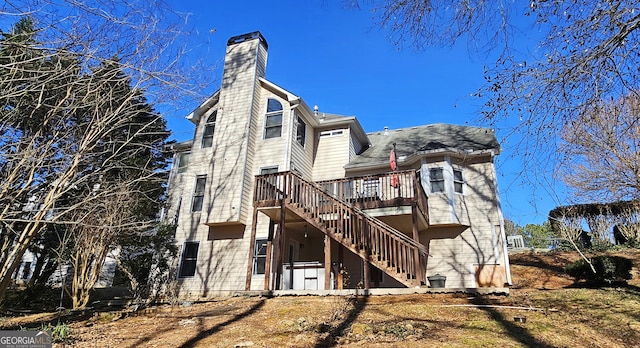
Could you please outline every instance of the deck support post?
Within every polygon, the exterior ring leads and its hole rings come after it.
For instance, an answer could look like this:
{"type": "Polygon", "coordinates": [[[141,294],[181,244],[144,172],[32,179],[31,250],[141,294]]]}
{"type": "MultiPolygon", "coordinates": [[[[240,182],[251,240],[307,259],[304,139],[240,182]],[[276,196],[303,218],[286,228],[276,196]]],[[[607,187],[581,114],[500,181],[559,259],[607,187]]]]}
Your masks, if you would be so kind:
{"type": "Polygon", "coordinates": [[[324,280],[324,290],[330,290],[331,284],[331,239],[326,233],[324,236],[324,265],[325,269],[324,280]]]}
{"type": "MultiPolygon", "coordinates": [[[[424,279],[425,275],[425,270],[423,270],[423,266],[420,261],[420,256],[419,251],[417,248],[414,253],[414,260],[415,278],[419,285],[426,284],[424,279]]],[[[412,228],[413,240],[420,244],[420,242],[418,227],[418,212],[417,205],[414,200],[411,205],[412,219],[412,228]]]]}
{"type": "Polygon", "coordinates": [[[371,281],[371,273],[369,259],[369,254],[367,250],[366,253],[365,258],[363,261],[363,271],[364,283],[363,285],[365,290],[369,290],[370,289],[371,281]]]}
{"type": "Polygon", "coordinates": [[[252,275],[253,265],[253,257],[254,253],[256,236],[257,222],[258,211],[256,207],[254,207],[252,223],[250,239],[250,243],[248,255],[248,262],[247,267],[245,287],[245,291],[250,291],[252,275]]]}
{"type": "Polygon", "coordinates": [[[339,290],[343,290],[344,282],[343,274],[344,272],[344,247],[341,243],[338,246],[338,272],[336,276],[337,282],[337,286],[335,287],[339,290]]]}
{"type": "Polygon", "coordinates": [[[281,202],[280,221],[278,225],[278,231],[277,252],[276,262],[275,267],[276,269],[274,290],[281,290],[282,288],[281,279],[282,281],[283,260],[283,256],[285,248],[285,235],[286,231],[285,226],[286,209],[285,204],[285,198],[283,198],[281,202]]]}
{"type": "Polygon", "coordinates": [[[273,244],[275,224],[273,220],[269,220],[269,225],[267,241],[266,250],[265,269],[264,290],[271,290],[270,284],[272,268],[271,266],[273,260],[272,256],[273,250],[273,244]]]}

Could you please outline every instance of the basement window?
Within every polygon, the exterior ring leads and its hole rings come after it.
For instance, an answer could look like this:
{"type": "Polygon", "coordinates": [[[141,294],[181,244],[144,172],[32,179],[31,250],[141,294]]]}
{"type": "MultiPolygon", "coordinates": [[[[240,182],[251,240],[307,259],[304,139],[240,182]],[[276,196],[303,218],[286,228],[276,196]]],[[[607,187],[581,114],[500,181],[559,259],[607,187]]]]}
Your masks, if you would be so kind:
{"type": "Polygon", "coordinates": [[[199,246],[199,242],[186,241],[183,247],[182,258],[179,271],[179,278],[189,277],[193,277],[195,274],[197,262],[197,258],[199,246]]]}
{"type": "Polygon", "coordinates": [[[254,252],[253,259],[253,274],[265,274],[265,270],[267,249],[267,239],[257,239],[255,242],[254,252]]]}

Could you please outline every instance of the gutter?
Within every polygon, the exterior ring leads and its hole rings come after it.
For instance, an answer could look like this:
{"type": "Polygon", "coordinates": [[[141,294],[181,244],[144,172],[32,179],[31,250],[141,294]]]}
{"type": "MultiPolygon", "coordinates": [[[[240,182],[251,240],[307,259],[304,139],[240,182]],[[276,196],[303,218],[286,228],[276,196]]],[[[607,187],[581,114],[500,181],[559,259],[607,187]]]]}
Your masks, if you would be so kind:
{"type": "MultiPolygon", "coordinates": [[[[492,158],[495,157],[495,153],[494,149],[484,150],[476,150],[469,152],[454,148],[443,148],[445,149],[428,150],[415,153],[405,156],[398,156],[398,167],[402,163],[403,166],[407,166],[414,163],[427,156],[440,155],[448,155],[456,157],[477,157],[485,155],[491,155],[492,158]]],[[[375,169],[384,167],[388,167],[388,160],[371,163],[348,164],[344,166],[345,170],[371,169],[375,169]]]]}

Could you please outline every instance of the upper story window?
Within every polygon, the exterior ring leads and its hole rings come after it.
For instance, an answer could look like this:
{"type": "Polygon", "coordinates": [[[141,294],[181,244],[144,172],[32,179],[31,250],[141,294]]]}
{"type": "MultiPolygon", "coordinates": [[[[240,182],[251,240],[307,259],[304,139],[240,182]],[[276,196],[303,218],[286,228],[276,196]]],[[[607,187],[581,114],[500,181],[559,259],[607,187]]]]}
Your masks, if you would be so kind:
{"type": "MultiPolygon", "coordinates": [[[[443,168],[433,168],[429,170],[430,175],[429,177],[430,181],[431,193],[446,192],[446,188],[444,172],[443,168]]],[[[453,169],[453,187],[455,193],[463,193],[464,181],[462,170],[458,169],[453,169]]]]}
{"type": "Polygon", "coordinates": [[[297,116],[297,123],[296,140],[300,145],[304,147],[305,146],[306,132],[306,125],[302,118],[299,116],[297,116]]]}
{"type": "Polygon", "coordinates": [[[441,192],[445,192],[445,182],[443,172],[443,168],[432,168],[429,172],[430,174],[429,179],[430,177],[430,182],[431,192],[434,193],[441,192]]]}
{"type": "Polygon", "coordinates": [[[265,129],[264,138],[266,139],[273,138],[281,136],[283,113],[283,109],[282,104],[278,101],[274,99],[268,99],[267,106],[266,118],[265,123],[265,129]]]}
{"type": "Polygon", "coordinates": [[[206,184],[207,175],[197,175],[194,191],[192,198],[192,207],[191,212],[199,212],[202,210],[204,199],[206,184]]]}
{"type": "Polygon", "coordinates": [[[217,117],[217,109],[207,118],[204,129],[203,133],[202,142],[202,148],[207,148],[212,147],[213,143],[213,138],[215,130],[215,126],[217,117]]]}
{"type": "Polygon", "coordinates": [[[324,131],[320,133],[320,137],[326,137],[335,136],[339,136],[343,134],[343,130],[334,130],[332,131],[324,131]]]}
{"type": "Polygon", "coordinates": [[[179,153],[177,156],[177,173],[182,173],[186,171],[188,167],[189,163],[190,154],[189,152],[185,152],[183,153],[179,153]]]}
{"type": "Polygon", "coordinates": [[[454,191],[457,193],[463,193],[464,180],[463,179],[462,171],[457,169],[453,169],[454,179],[454,191]]]}

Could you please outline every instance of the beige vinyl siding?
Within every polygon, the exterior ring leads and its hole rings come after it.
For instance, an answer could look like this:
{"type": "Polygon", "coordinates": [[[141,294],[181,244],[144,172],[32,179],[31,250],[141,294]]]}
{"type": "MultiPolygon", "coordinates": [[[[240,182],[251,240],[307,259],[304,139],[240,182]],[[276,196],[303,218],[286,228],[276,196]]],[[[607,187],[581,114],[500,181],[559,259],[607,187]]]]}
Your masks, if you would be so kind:
{"type": "MultiPolygon", "coordinates": [[[[262,132],[264,113],[265,108],[262,99],[263,89],[260,83],[255,83],[253,93],[253,100],[249,125],[249,135],[247,139],[246,149],[246,161],[244,169],[240,208],[240,221],[246,224],[252,214],[253,200],[253,191],[254,183],[256,152],[258,142],[262,139],[262,132]]],[[[261,45],[258,52],[258,59],[256,75],[262,77],[265,73],[267,53],[266,49],[261,45]]]]}
{"type": "Polygon", "coordinates": [[[206,222],[211,223],[227,223],[240,220],[240,211],[247,208],[241,207],[246,163],[247,159],[247,141],[249,137],[250,123],[255,91],[258,85],[258,72],[265,70],[256,66],[262,60],[258,51],[259,40],[253,40],[239,44],[227,46],[227,53],[225,59],[225,68],[220,95],[218,118],[214,140],[213,165],[212,177],[216,179],[212,188],[212,202],[206,222]]]}
{"type": "Polygon", "coordinates": [[[330,130],[322,130],[316,132],[318,140],[313,168],[313,180],[318,181],[345,177],[345,172],[344,167],[349,161],[349,144],[350,142],[349,129],[336,129],[332,131],[342,131],[342,135],[321,137],[321,132],[330,130]]]}
{"type": "Polygon", "coordinates": [[[265,167],[278,166],[279,171],[284,171],[289,169],[285,162],[286,156],[285,150],[287,147],[287,142],[291,141],[288,130],[290,126],[290,116],[291,111],[288,102],[283,99],[262,88],[262,94],[257,104],[259,104],[259,111],[255,119],[256,130],[254,146],[255,146],[254,153],[253,164],[251,168],[251,190],[249,198],[253,199],[253,184],[255,175],[259,174],[261,168],[265,167]],[[282,129],[281,136],[267,139],[264,139],[265,123],[265,115],[267,108],[267,99],[276,99],[281,103],[283,108],[282,129]]]}
{"type": "Polygon", "coordinates": [[[465,230],[461,232],[454,227],[433,227],[425,232],[426,237],[421,242],[429,247],[429,257],[427,265],[427,275],[441,274],[447,276],[447,287],[475,287],[475,281],[474,266],[478,264],[503,264],[500,252],[496,255],[494,246],[496,242],[492,228],[487,222],[478,220],[472,227],[457,227],[465,230]]]}
{"type": "MultiPolygon", "coordinates": [[[[217,110],[218,104],[216,103],[201,116],[198,124],[194,132],[194,142],[192,148],[192,153],[202,151],[207,152],[210,157],[213,147],[206,148],[202,148],[202,139],[206,122],[210,114],[217,110]]],[[[214,132],[214,139],[216,135],[214,132]]],[[[216,117],[219,118],[219,116],[216,117]]]]}
{"type": "Polygon", "coordinates": [[[455,213],[450,201],[449,192],[431,192],[430,169],[435,168],[445,168],[446,164],[443,157],[439,157],[425,160],[421,168],[421,179],[425,192],[428,196],[429,216],[429,221],[431,225],[441,225],[456,224],[460,222],[455,217],[455,213]]]}
{"type": "Polygon", "coordinates": [[[349,148],[350,154],[350,160],[351,160],[356,157],[355,156],[363,151],[364,144],[357,138],[351,133],[351,139],[349,148]]]}
{"type": "Polygon", "coordinates": [[[357,140],[352,136],[350,136],[349,147],[349,161],[350,161],[354,158],[355,158],[357,152],[356,149],[356,142],[357,140]]]}
{"type": "MultiPolygon", "coordinates": [[[[256,225],[256,240],[261,239],[268,239],[268,231],[270,219],[264,214],[258,214],[258,217],[256,225]]],[[[264,275],[252,274],[251,282],[250,287],[251,290],[264,290],[264,275]]],[[[246,253],[247,259],[247,263],[249,260],[248,248],[246,253]]],[[[247,230],[247,235],[250,235],[250,230],[247,230]]],[[[245,276],[243,274],[242,278],[243,280],[245,276]]],[[[251,261],[253,263],[253,255],[251,261]]],[[[245,262],[245,267],[248,266],[245,262]]],[[[246,267],[245,272],[246,274],[246,267]]]]}
{"type": "Polygon", "coordinates": [[[214,234],[211,239],[207,239],[209,229],[203,239],[199,239],[199,247],[195,273],[194,277],[180,278],[177,280],[180,285],[180,297],[194,299],[222,295],[229,295],[237,290],[244,289],[248,250],[248,239],[236,238],[217,238],[214,234]]]}
{"type": "Polygon", "coordinates": [[[211,158],[206,151],[192,151],[191,152],[188,168],[182,173],[177,173],[174,168],[170,184],[171,190],[169,194],[169,208],[166,213],[168,218],[173,218],[177,213],[178,218],[176,236],[176,240],[180,241],[192,239],[196,238],[203,233],[200,229],[205,217],[212,198],[212,180],[210,162],[207,160],[211,158]],[[207,175],[207,178],[203,203],[203,208],[201,212],[191,212],[192,202],[196,179],[197,175],[207,175]]]}
{"type": "Polygon", "coordinates": [[[300,116],[306,125],[305,130],[305,143],[304,147],[300,145],[296,139],[297,133],[297,127],[295,126],[298,113],[294,112],[292,114],[292,120],[294,124],[291,135],[291,167],[304,177],[308,179],[312,178],[313,168],[313,153],[314,141],[313,136],[314,132],[310,122],[300,115],[300,116]]]}
{"type": "MultiPolygon", "coordinates": [[[[503,264],[502,248],[495,248],[500,241],[500,233],[499,228],[500,222],[497,209],[494,184],[495,176],[495,168],[489,157],[481,159],[476,159],[462,163],[460,159],[452,159],[452,166],[457,169],[462,169],[465,182],[462,194],[454,193],[453,215],[448,197],[445,193],[429,194],[429,210],[432,227],[421,235],[421,242],[429,247],[429,258],[427,266],[427,276],[433,275],[437,273],[447,276],[447,287],[475,287],[475,264],[503,264]],[[457,226],[442,226],[446,224],[460,224],[457,226]]],[[[429,167],[436,167],[444,163],[430,163],[429,167]]]]}

